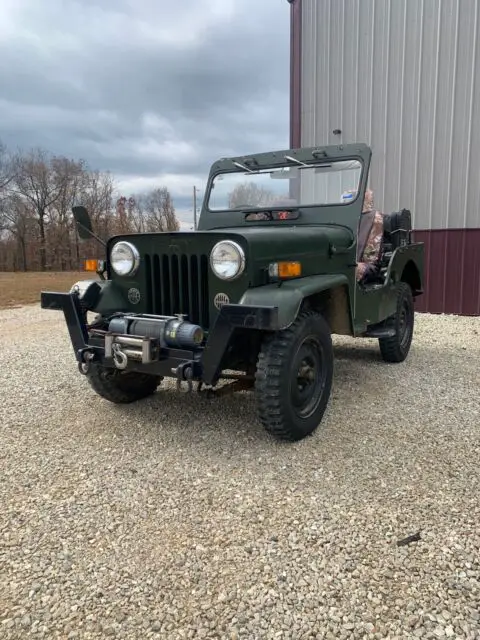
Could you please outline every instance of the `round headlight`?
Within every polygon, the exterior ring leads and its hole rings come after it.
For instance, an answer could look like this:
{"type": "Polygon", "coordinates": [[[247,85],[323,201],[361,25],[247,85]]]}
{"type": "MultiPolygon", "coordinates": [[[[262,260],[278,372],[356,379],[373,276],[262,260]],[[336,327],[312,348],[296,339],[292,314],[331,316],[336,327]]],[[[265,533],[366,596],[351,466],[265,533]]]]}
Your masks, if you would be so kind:
{"type": "Polygon", "coordinates": [[[110,255],[110,261],[112,268],[118,276],[123,276],[132,275],[137,271],[140,261],[140,256],[138,251],[134,245],[125,241],[120,241],[115,244],[112,249],[110,255]]]}
{"type": "Polygon", "coordinates": [[[223,280],[232,280],[239,276],[244,271],[245,265],[245,255],[243,250],[239,244],[228,240],[217,243],[212,250],[210,257],[210,264],[212,269],[216,276],[223,280]]]}

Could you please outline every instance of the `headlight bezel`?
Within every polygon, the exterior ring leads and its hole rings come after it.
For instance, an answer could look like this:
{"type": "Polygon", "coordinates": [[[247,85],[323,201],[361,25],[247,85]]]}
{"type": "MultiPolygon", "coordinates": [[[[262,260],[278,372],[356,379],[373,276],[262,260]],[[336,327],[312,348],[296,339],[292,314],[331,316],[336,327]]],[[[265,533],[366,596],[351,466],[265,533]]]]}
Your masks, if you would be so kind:
{"type": "Polygon", "coordinates": [[[226,282],[230,282],[235,280],[241,276],[244,273],[246,264],[246,258],[244,249],[239,243],[228,239],[226,240],[221,240],[214,245],[210,253],[209,261],[211,269],[215,276],[226,282]],[[215,268],[213,259],[215,251],[222,245],[227,245],[237,253],[238,259],[238,267],[234,275],[226,277],[218,272],[215,268]]]}
{"type": "Polygon", "coordinates": [[[138,250],[134,244],[128,241],[124,240],[116,241],[111,248],[109,254],[109,260],[110,266],[112,270],[117,276],[122,277],[129,277],[133,276],[137,272],[140,265],[140,254],[138,250]],[[131,252],[132,260],[132,265],[129,271],[124,273],[117,271],[114,265],[114,261],[112,260],[112,256],[115,250],[119,245],[123,245],[131,252]]]}

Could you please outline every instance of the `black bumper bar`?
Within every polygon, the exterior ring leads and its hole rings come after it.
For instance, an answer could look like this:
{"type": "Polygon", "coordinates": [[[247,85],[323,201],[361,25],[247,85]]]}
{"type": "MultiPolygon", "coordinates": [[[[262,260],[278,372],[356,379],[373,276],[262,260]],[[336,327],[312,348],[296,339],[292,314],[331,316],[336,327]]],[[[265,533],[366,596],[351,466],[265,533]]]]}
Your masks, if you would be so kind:
{"type": "MultiPolygon", "coordinates": [[[[278,319],[278,307],[255,307],[236,304],[229,304],[222,307],[213,326],[209,332],[205,346],[197,351],[178,349],[162,348],[158,360],[147,364],[136,362],[129,364],[130,369],[167,377],[178,376],[185,370],[185,365],[191,363],[196,378],[207,384],[214,384],[218,379],[222,360],[236,329],[271,331],[276,330],[278,319]]],[[[76,292],[69,293],[41,291],[41,308],[46,309],[63,311],[73,349],[79,366],[91,360],[103,362],[105,358],[105,350],[101,340],[90,338],[79,296],[76,292]]],[[[104,364],[112,365],[111,361],[104,364]]]]}
{"type": "Polygon", "coordinates": [[[41,309],[59,310],[63,311],[65,319],[76,358],[80,362],[84,361],[82,355],[89,347],[88,343],[89,339],[86,323],[84,322],[83,313],[79,299],[77,295],[73,293],[41,292],[41,309]]]}

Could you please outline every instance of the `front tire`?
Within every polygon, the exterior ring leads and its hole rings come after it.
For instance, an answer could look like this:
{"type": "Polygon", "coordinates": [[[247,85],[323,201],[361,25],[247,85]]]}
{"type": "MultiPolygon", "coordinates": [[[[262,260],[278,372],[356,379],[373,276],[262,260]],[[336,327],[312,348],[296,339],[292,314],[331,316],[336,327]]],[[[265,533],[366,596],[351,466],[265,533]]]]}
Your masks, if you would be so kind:
{"type": "Polygon", "coordinates": [[[97,394],[109,401],[116,404],[127,404],[147,397],[155,393],[162,379],[161,377],[129,371],[126,372],[111,368],[107,368],[97,363],[90,363],[87,371],[86,376],[91,386],[97,394]]]}
{"type": "Polygon", "coordinates": [[[301,314],[291,326],[267,337],[263,342],[258,359],[255,380],[255,391],[258,416],[266,431],[280,440],[291,441],[298,441],[313,433],[321,422],[330,397],[333,375],[333,350],[330,329],[323,317],[315,312],[309,311],[301,314]]]}
{"type": "Polygon", "coordinates": [[[395,336],[388,338],[383,338],[379,339],[379,346],[383,360],[390,363],[399,363],[404,361],[408,355],[413,338],[414,326],[414,301],[411,288],[407,283],[399,282],[397,286],[397,307],[393,322],[395,330],[395,336]]]}

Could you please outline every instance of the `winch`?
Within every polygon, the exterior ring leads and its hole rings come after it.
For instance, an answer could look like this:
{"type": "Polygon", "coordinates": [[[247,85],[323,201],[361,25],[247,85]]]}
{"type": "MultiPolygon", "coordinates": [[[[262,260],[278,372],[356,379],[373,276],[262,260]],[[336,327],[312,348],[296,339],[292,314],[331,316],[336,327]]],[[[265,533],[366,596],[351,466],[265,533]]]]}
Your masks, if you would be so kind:
{"type": "Polygon", "coordinates": [[[171,316],[142,315],[129,315],[113,316],[108,325],[108,331],[105,335],[105,357],[113,358],[115,366],[119,369],[125,369],[129,359],[140,361],[145,365],[157,359],[158,347],[194,350],[200,348],[204,339],[204,331],[200,326],[183,319],[183,315],[171,316]]]}

